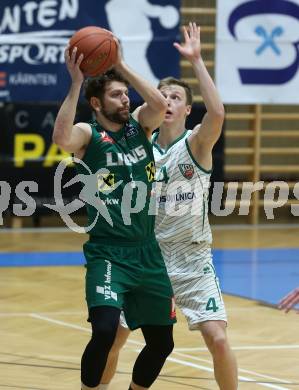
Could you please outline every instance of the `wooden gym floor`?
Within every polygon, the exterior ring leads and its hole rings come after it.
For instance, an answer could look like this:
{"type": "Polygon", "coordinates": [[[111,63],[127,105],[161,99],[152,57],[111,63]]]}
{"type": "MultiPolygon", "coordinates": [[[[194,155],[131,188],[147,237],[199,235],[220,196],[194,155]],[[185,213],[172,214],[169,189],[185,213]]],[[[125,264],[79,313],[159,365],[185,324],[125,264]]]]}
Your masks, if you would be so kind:
{"type": "MultiPolygon", "coordinates": [[[[79,389],[80,367],[80,355],[90,336],[89,325],[86,321],[86,313],[84,297],[84,268],[80,266],[36,266],[8,267],[0,267],[1,302],[0,309],[0,389],[53,390],[70,390],[79,389]]],[[[229,319],[228,335],[238,360],[240,381],[239,389],[244,390],[268,388],[280,390],[291,389],[299,389],[299,316],[293,312],[286,315],[272,306],[264,305],[256,301],[234,296],[224,295],[229,319]]],[[[157,390],[217,389],[213,376],[211,359],[198,332],[189,332],[183,317],[178,312],[178,323],[175,327],[175,349],[165,365],[159,378],[151,388],[157,390]]],[[[67,252],[81,251],[82,243],[87,239],[83,235],[67,232],[37,232],[0,233],[0,244],[1,252],[9,253],[38,252],[67,252]]],[[[298,239],[299,229],[236,229],[222,228],[214,231],[214,248],[225,248],[299,248],[298,239]]],[[[133,363],[143,343],[142,337],[137,330],[131,336],[121,354],[118,369],[110,390],[119,390],[128,388],[133,363]]],[[[284,280],[277,280],[277,284],[281,284],[284,280]]]]}

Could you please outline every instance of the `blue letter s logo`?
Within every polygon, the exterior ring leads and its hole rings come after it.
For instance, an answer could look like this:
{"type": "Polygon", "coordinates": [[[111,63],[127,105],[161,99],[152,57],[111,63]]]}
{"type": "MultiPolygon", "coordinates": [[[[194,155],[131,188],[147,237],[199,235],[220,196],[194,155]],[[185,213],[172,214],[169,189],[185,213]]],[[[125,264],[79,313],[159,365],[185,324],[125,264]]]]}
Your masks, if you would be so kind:
{"type": "MultiPolygon", "coordinates": [[[[250,16],[266,14],[275,14],[289,16],[298,20],[299,22],[299,6],[291,1],[285,0],[273,0],[269,1],[265,0],[253,0],[240,5],[234,9],[229,18],[228,25],[229,31],[236,40],[236,24],[242,19],[250,16]]],[[[240,68],[239,73],[243,84],[258,84],[275,85],[287,83],[289,81],[294,77],[298,70],[299,66],[299,41],[293,43],[296,54],[295,60],[288,66],[280,69],[266,68],[262,69],[258,68],[240,68]]],[[[281,26],[276,26],[269,34],[264,27],[260,25],[255,28],[255,33],[261,37],[263,41],[260,46],[256,49],[256,54],[261,55],[267,48],[272,49],[276,55],[280,55],[280,49],[276,43],[275,38],[282,35],[284,31],[281,26]]]]}

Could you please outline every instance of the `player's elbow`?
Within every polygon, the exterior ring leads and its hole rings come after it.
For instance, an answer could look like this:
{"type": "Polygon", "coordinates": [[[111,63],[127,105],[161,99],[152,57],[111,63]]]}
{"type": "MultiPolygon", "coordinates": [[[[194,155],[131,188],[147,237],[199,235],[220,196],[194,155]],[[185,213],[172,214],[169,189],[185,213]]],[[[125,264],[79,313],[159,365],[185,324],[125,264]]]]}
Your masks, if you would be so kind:
{"type": "Polygon", "coordinates": [[[222,104],[220,105],[216,108],[215,108],[213,112],[213,116],[215,119],[216,120],[222,123],[224,122],[225,114],[225,110],[223,105],[222,104]]]}
{"type": "Polygon", "coordinates": [[[57,128],[54,128],[53,134],[52,137],[52,142],[60,147],[63,142],[63,138],[57,128]]]}
{"type": "Polygon", "coordinates": [[[58,146],[62,149],[66,151],[68,151],[69,144],[69,140],[67,139],[66,138],[62,131],[55,127],[53,133],[52,138],[52,142],[58,146]]]}
{"type": "Polygon", "coordinates": [[[221,133],[221,131],[224,121],[225,117],[225,113],[224,106],[222,105],[214,109],[213,111],[210,115],[211,118],[213,123],[213,128],[219,129],[219,133],[221,133]]]}

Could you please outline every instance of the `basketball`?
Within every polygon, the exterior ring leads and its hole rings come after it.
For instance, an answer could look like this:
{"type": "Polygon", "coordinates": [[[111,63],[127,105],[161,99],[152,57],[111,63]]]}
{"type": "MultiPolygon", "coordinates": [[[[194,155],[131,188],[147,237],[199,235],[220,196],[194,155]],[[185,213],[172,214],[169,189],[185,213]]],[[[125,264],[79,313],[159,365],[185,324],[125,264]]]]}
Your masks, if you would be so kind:
{"type": "Polygon", "coordinates": [[[111,66],[115,64],[117,57],[117,45],[114,39],[113,33],[108,30],[94,26],[90,26],[78,30],[71,38],[69,44],[70,48],[69,51],[71,55],[73,48],[77,47],[76,61],[80,54],[84,54],[84,58],[80,66],[81,70],[85,76],[95,76],[103,73],[108,70],[111,66]]]}

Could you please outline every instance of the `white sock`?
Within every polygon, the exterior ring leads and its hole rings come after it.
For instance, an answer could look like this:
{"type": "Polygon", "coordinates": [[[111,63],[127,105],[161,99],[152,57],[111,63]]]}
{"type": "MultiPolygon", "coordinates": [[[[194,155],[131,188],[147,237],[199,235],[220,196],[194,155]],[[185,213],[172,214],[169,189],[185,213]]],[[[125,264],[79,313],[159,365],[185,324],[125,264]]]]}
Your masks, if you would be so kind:
{"type": "Polygon", "coordinates": [[[100,384],[98,388],[98,390],[107,390],[109,385],[110,384],[100,384]]]}

